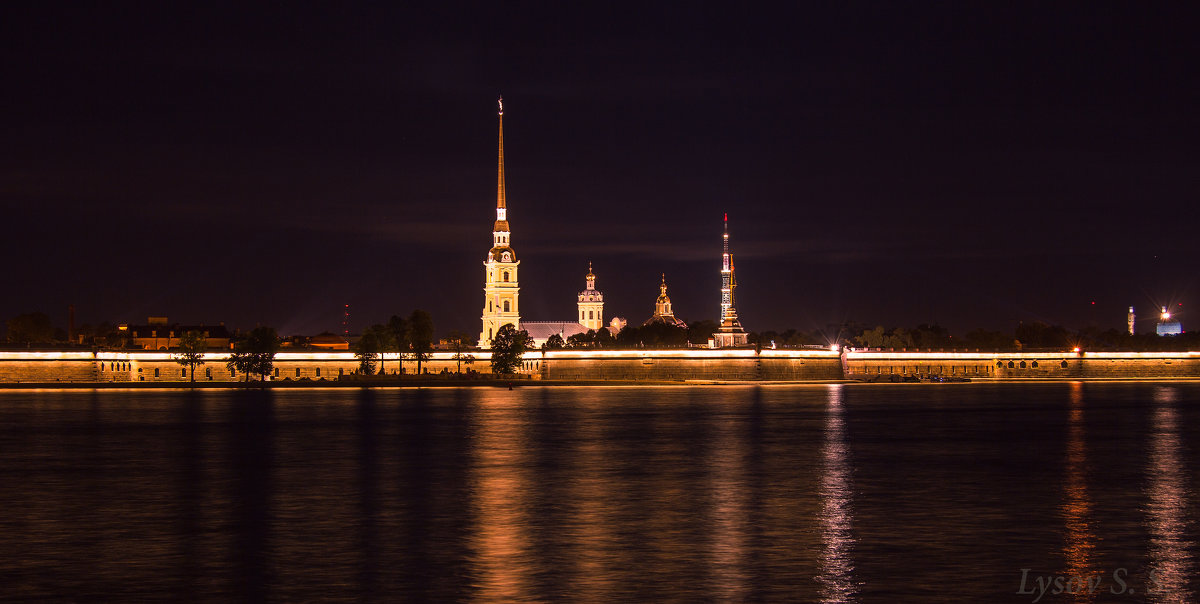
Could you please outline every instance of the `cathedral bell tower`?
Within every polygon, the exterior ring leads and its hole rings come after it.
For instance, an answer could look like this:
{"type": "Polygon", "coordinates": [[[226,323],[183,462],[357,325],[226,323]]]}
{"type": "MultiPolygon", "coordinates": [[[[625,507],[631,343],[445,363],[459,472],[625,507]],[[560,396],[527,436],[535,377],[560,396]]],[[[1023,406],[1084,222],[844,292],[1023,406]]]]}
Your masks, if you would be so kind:
{"type": "Polygon", "coordinates": [[[488,252],[484,262],[485,272],[485,298],[482,313],[482,328],[479,338],[479,346],[489,348],[496,333],[503,325],[512,324],[514,328],[520,329],[518,303],[518,288],[517,270],[520,263],[510,245],[510,229],[506,214],[503,126],[503,105],[501,96],[498,102],[499,132],[496,220],[493,229],[493,246],[488,252]]]}
{"type": "Polygon", "coordinates": [[[586,289],[578,293],[578,303],[579,323],[590,330],[598,330],[605,327],[603,319],[603,293],[595,289],[595,276],[592,271],[592,265],[589,261],[589,270],[586,276],[586,289]]]}

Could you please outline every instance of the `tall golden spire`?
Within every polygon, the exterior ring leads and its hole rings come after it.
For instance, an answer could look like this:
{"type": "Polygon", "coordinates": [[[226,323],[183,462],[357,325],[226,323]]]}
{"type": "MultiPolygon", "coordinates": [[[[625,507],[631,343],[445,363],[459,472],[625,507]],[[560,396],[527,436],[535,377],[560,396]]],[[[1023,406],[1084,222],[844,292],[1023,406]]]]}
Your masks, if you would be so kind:
{"type": "Polygon", "coordinates": [[[494,227],[494,231],[509,231],[506,215],[505,180],[504,159],[503,111],[503,101],[502,96],[498,100],[499,135],[498,156],[497,204],[497,219],[494,227]]]}

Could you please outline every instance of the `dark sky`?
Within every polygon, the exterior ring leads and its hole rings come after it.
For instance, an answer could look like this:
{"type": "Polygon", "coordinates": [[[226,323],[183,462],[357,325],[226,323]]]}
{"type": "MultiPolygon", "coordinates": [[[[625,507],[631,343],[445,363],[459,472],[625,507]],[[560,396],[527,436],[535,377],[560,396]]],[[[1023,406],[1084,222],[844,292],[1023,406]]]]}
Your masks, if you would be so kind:
{"type": "Polygon", "coordinates": [[[810,329],[846,320],[891,326],[938,322],[959,333],[974,327],[1011,328],[1018,320],[1123,328],[1126,307],[1135,305],[1150,327],[1155,304],[1175,304],[1186,328],[1197,287],[1194,202],[1200,185],[1196,20],[1143,2],[1114,9],[1091,3],[878,3],[797,8],[787,12],[731,12],[733,4],[575,5],[533,10],[495,1],[428,12],[405,5],[237,8],[117,5],[6,8],[0,27],[4,286],[0,317],[41,310],[65,327],[67,304],[76,305],[78,322],[143,321],[147,315],[241,327],[267,323],[285,334],[340,330],[342,304],[351,304],[354,328],[420,307],[431,310],[440,333],[455,327],[477,333],[495,197],[496,95],[504,94],[509,215],[521,267],[523,320],[569,320],[590,259],[607,299],[606,313],[640,322],[651,314],[660,272],[666,272],[677,314],[688,320],[718,317],[721,214],[729,211],[739,282],[739,311],[748,329],[810,329]]]}

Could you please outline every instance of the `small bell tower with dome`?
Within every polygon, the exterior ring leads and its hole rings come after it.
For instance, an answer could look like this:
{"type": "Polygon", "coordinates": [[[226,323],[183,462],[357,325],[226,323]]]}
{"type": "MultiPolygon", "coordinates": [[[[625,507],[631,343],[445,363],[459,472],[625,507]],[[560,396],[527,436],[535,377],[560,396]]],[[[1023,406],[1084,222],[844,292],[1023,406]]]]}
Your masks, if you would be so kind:
{"type": "Polygon", "coordinates": [[[510,244],[510,229],[506,213],[503,119],[503,104],[501,96],[498,102],[499,132],[496,220],[493,229],[493,246],[488,252],[484,261],[485,273],[485,299],[482,311],[482,327],[478,342],[481,347],[490,348],[493,337],[503,325],[512,324],[514,328],[520,329],[520,320],[518,302],[519,289],[517,275],[517,270],[520,263],[510,244]]]}
{"type": "Polygon", "coordinates": [[[586,289],[578,293],[578,311],[579,323],[590,330],[598,330],[605,327],[603,316],[603,293],[595,288],[595,276],[592,270],[592,265],[589,261],[589,270],[586,276],[586,289]]]}

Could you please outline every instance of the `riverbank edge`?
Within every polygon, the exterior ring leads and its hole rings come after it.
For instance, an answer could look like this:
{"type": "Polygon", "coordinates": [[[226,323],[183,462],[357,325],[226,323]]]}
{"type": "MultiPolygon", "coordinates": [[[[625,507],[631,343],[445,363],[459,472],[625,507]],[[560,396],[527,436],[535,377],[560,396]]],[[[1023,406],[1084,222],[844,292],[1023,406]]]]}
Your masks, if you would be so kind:
{"type": "Polygon", "coordinates": [[[799,385],[842,385],[855,384],[869,386],[937,385],[946,386],[978,384],[1019,383],[1036,384],[1082,382],[1096,383],[1113,382],[1200,382],[1200,378],[1178,377],[1090,377],[1065,378],[977,378],[967,382],[870,382],[848,379],[826,380],[714,380],[702,379],[678,381],[668,380],[579,380],[479,379],[456,381],[438,379],[374,380],[354,380],[238,382],[98,382],[0,382],[0,390],[63,390],[128,390],[151,389],[178,390],[312,389],[330,388],[343,389],[381,388],[390,389],[427,388],[511,388],[523,387],[662,386],[799,385]]]}

